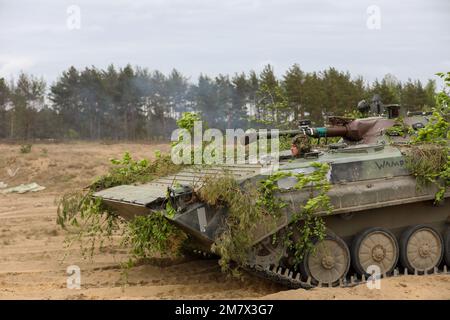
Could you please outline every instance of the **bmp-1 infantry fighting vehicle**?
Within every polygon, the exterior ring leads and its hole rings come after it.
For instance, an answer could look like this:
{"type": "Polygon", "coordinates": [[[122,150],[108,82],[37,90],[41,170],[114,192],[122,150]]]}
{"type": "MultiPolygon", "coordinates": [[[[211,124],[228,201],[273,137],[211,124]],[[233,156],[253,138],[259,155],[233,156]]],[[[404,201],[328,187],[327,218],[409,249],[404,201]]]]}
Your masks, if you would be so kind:
{"type": "MultiPolygon", "coordinates": [[[[327,127],[312,128],[305,121],[298,130],[283,131],[280,135],[320,137],[342,137],[339,142],[292,157],[289,151],[280,152],[279,171],[308,174],[314,171],[313,162],[328,163],[330,168],[327,178],[332,186],[328,192],[333,208],[332,214],[323,215],[327,230],[326,238],[305,256],[299,271],[293,269],[288,250],[281,244],[271,241],[273,235],[283,233],[292,221],[294,212],[304,204],[310,196],[308,191],[294,189],[295,178],[291,176],[277,181],[280,191],[275,195],[288,203],[276,225],[254,236],[254,246],[248,256],[248,269],[273,280],[294,287],[309,287],[320,284],[332,285],[348,283],[347,274],[357,273],[361,279],[378,268],[380,274],[385,276],[401,272],[420,274],[445,270],[450,262],[450,199],[445,199],[439,204],[433,203],[438,188],[432,185],[418,187],[416,179],[408,171],[402,145],[408,141],[408,135],[400,135],[394,130],[388,134],[390,128],[397,126],[399,117],[412,130],[418,130],[426,125],[430,115],[422,112],[403,114],[399,105],[368,104],[360,103],[358,108],[372,117],[353,119],[331,117],[327,127]]],[[[164,207],[169,189],[170,199],[177,213],[166,218],[200,241],[208,249],[223,229],[228,208],[215,208],[192,198],[194,186],[206,176],[217,175],[227,169],[241,185],[247,181],[259,181],[268,177],[261,173],[263,164],[253,164],[210,166],[200,169],[189,166],[176,174],[158,179],[148,184],[118,186],[98,192],[94,196],[102,198],[105,203],[114,208],[124,217],[149,214],[164,207]]],[[[245,136],[244,142],[248,143],[258,139],[258,134],[245,136]]],[[[448,191],[443,198],[450,197],[448,191]]]]}

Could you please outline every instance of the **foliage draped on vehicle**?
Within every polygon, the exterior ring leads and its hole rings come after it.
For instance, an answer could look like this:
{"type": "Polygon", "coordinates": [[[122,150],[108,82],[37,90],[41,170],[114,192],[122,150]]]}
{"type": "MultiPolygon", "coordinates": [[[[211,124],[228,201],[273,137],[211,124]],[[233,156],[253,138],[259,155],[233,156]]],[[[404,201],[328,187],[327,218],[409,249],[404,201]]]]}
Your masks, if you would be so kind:
{"type": "Polygon", "coordinates": [[[450,99],[448,89],[450,86],[450,72],[437,74],[444,80],[445,87],[436,97],[436,106],[433,110],[433,113],[425,127],[418,130],[417,135],[412,138],[411,146],[406,154],[407,166],[412,173],[417,177],[419,184],[434,183],[438,188],[435,198],[436,203],[442,201],[445,193],[450,185],[450,99]]]}

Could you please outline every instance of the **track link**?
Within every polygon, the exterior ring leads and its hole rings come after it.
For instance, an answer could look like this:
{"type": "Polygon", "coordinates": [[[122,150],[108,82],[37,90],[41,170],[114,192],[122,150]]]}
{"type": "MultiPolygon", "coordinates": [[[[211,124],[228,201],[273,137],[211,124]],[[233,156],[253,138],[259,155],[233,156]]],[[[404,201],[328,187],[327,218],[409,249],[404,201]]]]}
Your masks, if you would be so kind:
{"type": "MultiPolygon", "coordinates": [[[[245,266],[244,269],[251,274],[256,276],[276,283],[291,289],[296,289],[300,288],[307,289],[311,289],[317,287],[332,287],[332,285],[328,283],[323,283],[313,284],[310,279],[303,281],[301,279],[300,273],[291,271],[289,269],[278,266],[273,266],[265,268],[258,266],[245,266]]],[[[359,277],[355,274],[347,277],[339,282],[339,287],[352,287],[372,281],[371,279],[367,279],[365,276],[359,277]]],[[[413,273],[411,273],[405,268],[401,274],[397,267],[391,275],[384,274],[379,276],[382,279],[404,275],[420,275],[417,270],[413,273]]],[[[445,265],[441,269],[435,268],[432,272],[426,273],[423,275],[445,274],[450,275],[450,267],[445,265]]]]}
{"type": "MultiPolygon", "coordinates": [[[[314,284],[309,277],[307,281],[303,281],[299,272],[280,266],[275,266],[275,265],[264,267],[257,265],[252,266],[246,265],[242,268],[250,274],[255,276],[275,283],[290,289],[309,289],[321,287],[334,287],[328,283],[322,283],[314,284]]],[[[364,276],[360,277],[356,274],[347,276],[346,278],[339,281],[338,287],[347,288],[354,287],[363,284],[365,284],[372,280],[367,278],[364,276]]],[[[380,279],[382,279],[406,275],[419,275],[419,272],[416,270],[412,273],[405,268],[401,272],[399,268],[395,268],[391,275],[385,274],[379,275],[380,279]]],[[[445,274],[450,276],[450,266],[445,265],[441,268],[434,268],[434,270],[423,275],[428,275],[445,274]]],[[[199,259],[210,259],[217,256],[213,254],[199,250],[194,250],[193,252],[199,259]]]]}

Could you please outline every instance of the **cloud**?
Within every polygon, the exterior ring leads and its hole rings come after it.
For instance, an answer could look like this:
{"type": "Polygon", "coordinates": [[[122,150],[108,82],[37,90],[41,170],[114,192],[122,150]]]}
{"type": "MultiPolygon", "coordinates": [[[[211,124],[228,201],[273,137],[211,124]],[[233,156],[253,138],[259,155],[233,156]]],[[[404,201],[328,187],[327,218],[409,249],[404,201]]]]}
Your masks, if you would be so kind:
{"type": "Polygon", "coordinates": [[[343,2],[328,0],[173,0],[129,1],[123,0],[75,1],[81,10],[81,29],[70,30],[66,27],[67,7],[75,3],[69,0],[55,1],[45,0],[38,3],[30,0],[2,3],[0,13],[0,40],[2,51],[9,58],[2,60],[1,73],[15,73],[22,70],[40,75],[51,81],[70,65],[82,68],[93,65],[104,68],[111,63],[122,66],[129,63],[167,72],[174,67],[193,79],[202,72],[208,74],[231,73],[261,68],[261,61],[271,61],[277,73],[282,73],[295,62],[307,71],[319,70],[331,66],[350,71],[354,75],[360,74],[370,81],[383,77],[386,71],[394,74],[401,80],[412,78],[426,79],[449,66],[445,63],[450,55],[449,23],[450,0],[423,1],[411,0],[408,4],[382,0],[351,0],[343,2]],[[367,8],[373,4],[379,5],[381,12],[381,30],[367,29],[367,8]]]}
{"type": "Polygon", "coordinates": [[[25,71],[34,66],[33,58],[23,56],[23,57],[12,56],[4,55],[0,55],[0,77],[8,78],[21,72],[21,71],[25,71]]]}

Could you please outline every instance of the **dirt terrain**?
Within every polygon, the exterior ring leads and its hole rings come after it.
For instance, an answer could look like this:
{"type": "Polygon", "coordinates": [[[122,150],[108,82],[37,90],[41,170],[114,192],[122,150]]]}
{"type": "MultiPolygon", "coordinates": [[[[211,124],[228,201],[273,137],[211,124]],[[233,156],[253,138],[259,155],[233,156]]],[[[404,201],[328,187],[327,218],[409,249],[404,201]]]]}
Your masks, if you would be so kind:
{"type": "Polygon", "coordinates": [[[153,157],[155,150],[168,151],[168,145],[79,143],[65,144],[34,144],[30,153],[22,154],[19,145],[0,144],[0,181],[11,187],[24,183],[35,182],[47,188],[43,191],[23,194],[0,194],[0,299],[198,299],[241,299],[245,298],[296,299],[450,299],[450,275],[416,276],[404,276],[382,280],[380,290],[370,290],[364,285],[351,288],[325,288],[309,290],[289,290],[261,279],[248,275],[239,280],[228,277],[220,271],[216,261],[188,258],[170,262],[161,260],[154,263],[134,267],[129,271],[127,284],[124,285],[120,262],[126,259],[125,253],[118,248],[104,250],[96,255],[92,261],[83,259],[76,244],[67,250],[64,243],[66,235],[55,223],[56,213],[55,199],[65,192],[88,185],[95,176],[105,173],[109,165],[108,159],[120,157],[127,150],[137,157],[153,157]],[[81,271],[81,290],[67,289],[67,266],[78,265],[81,271]]]}

